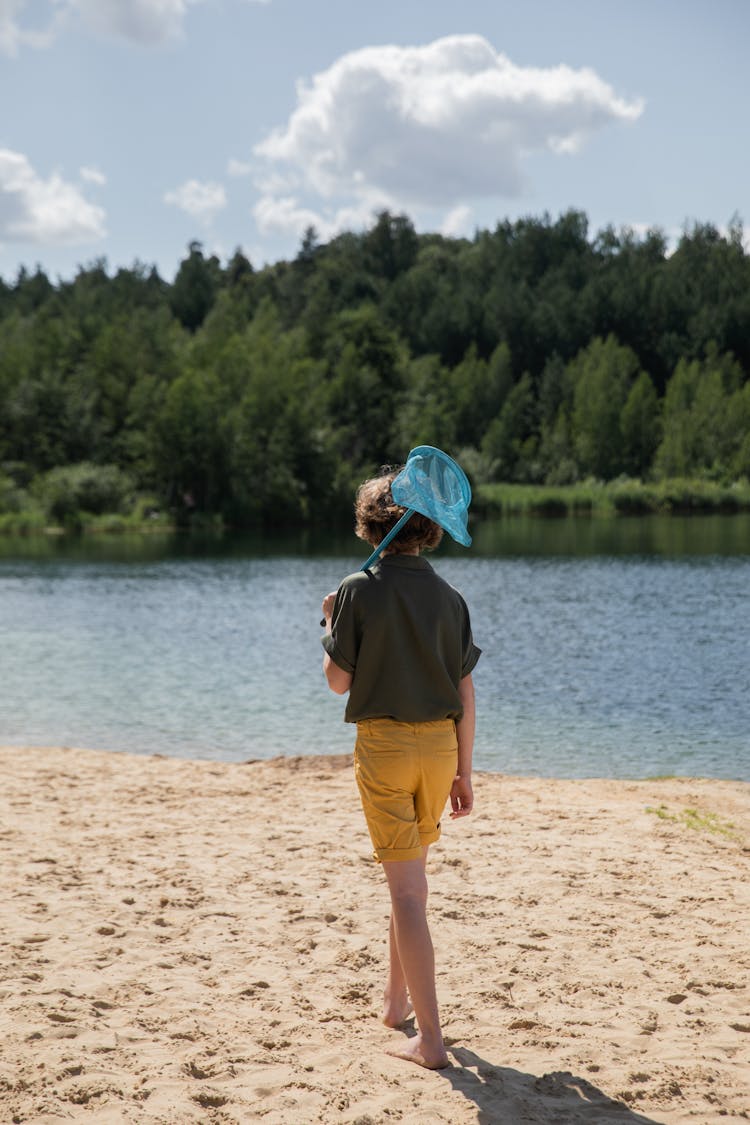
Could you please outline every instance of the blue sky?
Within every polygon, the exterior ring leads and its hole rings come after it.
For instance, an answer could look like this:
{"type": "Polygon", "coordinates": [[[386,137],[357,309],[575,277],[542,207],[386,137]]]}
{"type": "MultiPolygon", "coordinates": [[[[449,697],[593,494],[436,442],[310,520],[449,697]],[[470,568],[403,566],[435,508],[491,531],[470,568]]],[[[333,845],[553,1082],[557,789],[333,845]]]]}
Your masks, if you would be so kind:
{"type": "Polygon", "coordinates": [[[502,219],[582,208],[594,232],[609,223],[641,230],[657,225],[673,239],[689,221],[711,222],[723,229],[735,213],[750,223],[750,145],[748,141],[750,6],[745,0],[466,0],[22,0],[0,0],[0,274],[10,281],[20,266],[40,264],[53,276],[71,277],[79,266],[104,256],[111,269],[140,260],[171,277],[192,238],[225,260],[239,245],[256,266],[296,254],[305,227],[313,223],[324,239],[340,229],[363,229],[381,206],[410,214],[418,229],[469,235],[502,219]]]}

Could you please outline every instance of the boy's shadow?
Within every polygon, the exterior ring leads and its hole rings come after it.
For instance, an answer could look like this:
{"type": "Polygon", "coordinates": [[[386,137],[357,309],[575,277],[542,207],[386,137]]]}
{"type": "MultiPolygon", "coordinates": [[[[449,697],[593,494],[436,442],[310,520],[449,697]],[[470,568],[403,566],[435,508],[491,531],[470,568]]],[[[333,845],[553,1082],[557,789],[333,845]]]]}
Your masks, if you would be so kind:
{"type": "Polygon", "coordinates": [[[466,1048],[454,1047],[447,1050],[457,1065],[439,1072],[468,1100],[475,1103],[478,1109],[477,1122],[485,1125],[602,1125],[660,1125],[656,1120],[633,1111],[625,1104],[610,1097],[587,1080],[567,1072],[553,1072],[538,1076],[490,1063],[466,1048]]]}

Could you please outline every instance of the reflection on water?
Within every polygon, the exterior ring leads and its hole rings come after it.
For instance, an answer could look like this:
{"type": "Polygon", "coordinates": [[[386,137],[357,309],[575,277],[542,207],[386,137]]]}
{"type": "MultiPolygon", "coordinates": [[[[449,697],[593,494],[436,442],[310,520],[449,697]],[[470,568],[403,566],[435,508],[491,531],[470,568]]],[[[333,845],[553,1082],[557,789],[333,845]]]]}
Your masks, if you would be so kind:
{"type": "MultiPolygon", "coordinates": [[[[362,547],[353,536],[304,535],[278,538],[112,537],[0,541],[0,742],[20,745],[60,743],[233,760],[286,753],[337,752],[351,747],[352,731],[342,723],[343,702],[323,688],[318,620],[321,597],[364,560],[362,547]]],[[[476,638],[484,652],[475,674],[479,704],[478,767],[555,776],[689,774],[750,779],[750,653],[749,646],[750,516],[616,519],[509,519],[477,526],[472,550],[446,545],[432,558],[437,570],[462,590],[471,606],[476,638]]]]}
{"type": "MultiPolygon", "coordinates": [[[[716,555],[723,556],[750,555],[750,513],[731,515],[600,517],[545,518],[532,516],[490,520],[472,524],[472,557],[495,557],[629,555],[672,557],[716,555]]],[[[0,559],[107,561],[136,561],[182,558],[220,558],[308,556],[358,557],[365,549],[352,533],[314,529],[305,531],[208,534],[169,533],[71,536],[59,535],[19,537],[0,536],[0,559]]],[[[440,557],[462,557],[466,550],[446,537],[440,549],[440,557]]]]}
{"type": "Polygon", "coordinates": [[[672,557],[716,555],[750,555],[750,515],[743,514],[736,517],[716,516],[660,516],[605,518],[599,517],[582,518],[544,519],[534,517],[489,521],[477,526],[473,550],[484,556],[557,556],[634,555],[672,557]]]}

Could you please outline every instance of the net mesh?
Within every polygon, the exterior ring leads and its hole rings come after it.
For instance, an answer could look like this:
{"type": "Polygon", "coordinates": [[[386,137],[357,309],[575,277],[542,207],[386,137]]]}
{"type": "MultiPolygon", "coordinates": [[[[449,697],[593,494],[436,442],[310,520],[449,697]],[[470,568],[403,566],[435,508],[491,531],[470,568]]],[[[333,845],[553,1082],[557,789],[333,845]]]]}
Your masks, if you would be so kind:
{"type": "Polygon", "coordinates": [[[467,529],[469,507],[471,500],[471,490],[468,479],[460,467],[454,460],[437,448],[429,446],[418,446],[410,452],[405,467],[392,482],[391,490],[395,502],[405,508],[411,508],[439,524],[456,542],[468,547],[472,541],[467,529]]]}

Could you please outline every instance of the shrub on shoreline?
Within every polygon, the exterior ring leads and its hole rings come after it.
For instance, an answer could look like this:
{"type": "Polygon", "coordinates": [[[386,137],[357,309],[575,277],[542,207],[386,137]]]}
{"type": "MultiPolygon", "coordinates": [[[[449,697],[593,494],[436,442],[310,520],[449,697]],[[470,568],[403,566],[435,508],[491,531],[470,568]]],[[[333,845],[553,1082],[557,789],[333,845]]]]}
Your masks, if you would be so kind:
{"type": "MultiPolygon", "coordinates": [[[[543,518],[644,516],[648,515],[731,514],[750,511],[750,482],[746,478],[730,484],[700,479],[672,479],[650,482],[627,478],[606,482],[588,480],[570,485],[536,485],[509,483],[488,483],[475,485],[472,512],[480,518],[531,516],[543,518]]],[[[131,480],[113,466],[99,467],[86,463],[55,470],[31,481],[28,488],[21,488],[0,473],[0,534],[18,535],[74,533],[113,534],[172,530],[177,526],[173,514],[162,509],[154,495],[134,493],[131,480]],[[103,474],[98,481],[93,480],[100,467],[103,474]]],[[[213,533],[232,528],[217,514],[196,512],[187,522],[180,522],[182,529],[213,533]]],[[[349,526],[349,506],[331,519],[330,525],[349,526]]],[[[295,527],[308,525],[297,521],[295,527]]]]}
{"type": "Polygon", "coordinates": [[[475,492],[474,511],[486,517],[519,515],[558,516],[591,515],[604,516],[661,514],[699,514],[714,513],[731,514],[750,510],[750,482],[744,479],[728,485],[705,480],[678,479],[655,482],[643,482],[633,479],[619,479],[608,483],[592,481],[562,486],[540,486],[516,484],[486,484],[478,486],[475,492]]]}

